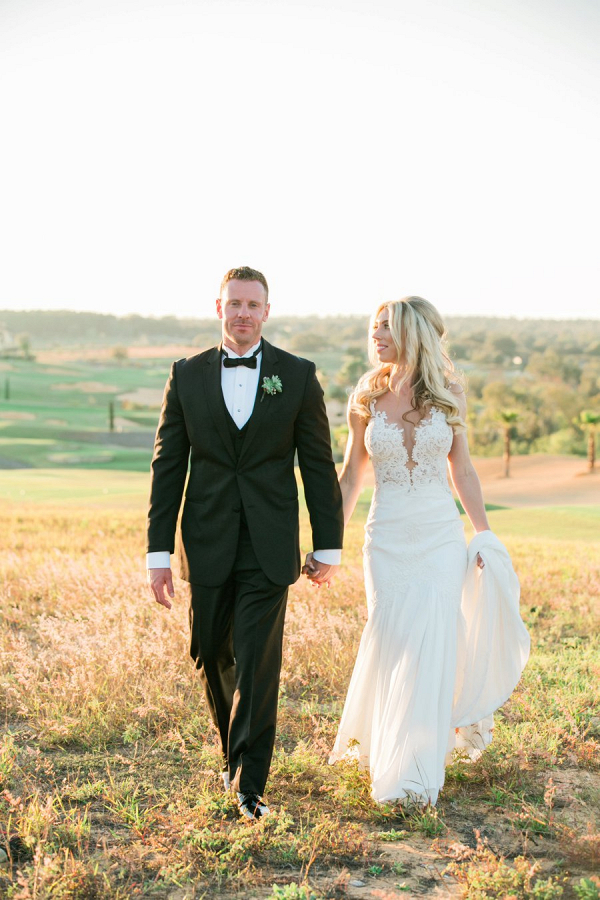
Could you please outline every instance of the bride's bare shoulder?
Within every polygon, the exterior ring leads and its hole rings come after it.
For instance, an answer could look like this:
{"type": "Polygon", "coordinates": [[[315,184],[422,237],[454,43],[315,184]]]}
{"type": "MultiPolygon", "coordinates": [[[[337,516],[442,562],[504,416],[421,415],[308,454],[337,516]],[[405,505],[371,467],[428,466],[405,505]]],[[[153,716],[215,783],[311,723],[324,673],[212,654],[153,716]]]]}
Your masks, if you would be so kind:
{"type": "Polygon", "coordinates": [[[448,390],[455,396],[456,402],[461,416],[465,414],[467,408],[466,393],[464,387],[458,382],[449,382],[447,386],[448,390]]]}
{"type": "Polygon", "coordinates": [[[368,423],[369,416],[366,411],[363,413],[358,411],[349,405],[348,409],[347,418],[349,427],[355,432],[360,432],[365,430],[368,423]]]}

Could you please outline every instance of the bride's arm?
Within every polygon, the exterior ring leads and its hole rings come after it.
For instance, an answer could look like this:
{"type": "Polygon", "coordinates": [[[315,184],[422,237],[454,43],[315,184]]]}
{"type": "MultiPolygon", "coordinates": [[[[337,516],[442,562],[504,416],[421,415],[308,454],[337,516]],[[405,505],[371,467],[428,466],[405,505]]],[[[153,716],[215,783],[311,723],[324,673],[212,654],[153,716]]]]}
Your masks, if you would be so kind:
{"type": "Polygon", "coordinates": [[[348,426],[349,432],[344,461],[340,476],[340,485],[343,501],[344,523],[348,524],[354,510],[360,494],[369,457],[365,445],[365,434],[367,419],[348,410],[348,426]]]}
{"type": "MultiPolygon", "coordinates": [[[[448,459],[452,481],[462,505],[470,520],[476,532],[488,530],[489,526],[486,513],[479,479],[470,457],[466,432],[462,432],[455,435],[448,459]]],[[[453,386],[452,390],[455,395],[461,417],[466,420],[466,411],[467,407],[465,395],[461,388],[453,386]]]]}

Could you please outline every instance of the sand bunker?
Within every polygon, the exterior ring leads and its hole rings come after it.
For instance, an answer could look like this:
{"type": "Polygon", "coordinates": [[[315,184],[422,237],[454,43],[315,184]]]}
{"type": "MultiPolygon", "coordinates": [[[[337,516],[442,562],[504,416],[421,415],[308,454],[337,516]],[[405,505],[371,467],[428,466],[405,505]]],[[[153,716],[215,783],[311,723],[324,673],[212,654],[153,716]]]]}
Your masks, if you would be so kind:
{"type": "Polygon", "coordinates": [[[12,410],[2,410],[0,413],[0,419],[17,420],[24,420],[28,421],[35,420],[36,416],[31,413],[12,410]]]}
{"type": "Polygon", "coordinates": [[[138,407],[160,408],[162,404],[163,394],[163,389],[143,388],[138,388],[137,390],[121,394],[118,399],[124,404],[128,403],[138,407]]]}
{"type": "Polygon", "coordinates": [[[89,464],[101,464],[110,462],[114,459],[114,455],[110,453],[100,452],[93,454],[81,454],[64,452],[62,453],[56,453],[48,454],[47,458],[51,463],[58,464],[68,464],[72,465],[89,464]]]}
{"type": "Polygon", "coordinates": [[[52,385],[50,389],[60,391],[78,391],[84,393],[117,393],[119,389],[117,386],[105,384],[100,382],[79,382],[75,383],[61,383],[52,385]]]}

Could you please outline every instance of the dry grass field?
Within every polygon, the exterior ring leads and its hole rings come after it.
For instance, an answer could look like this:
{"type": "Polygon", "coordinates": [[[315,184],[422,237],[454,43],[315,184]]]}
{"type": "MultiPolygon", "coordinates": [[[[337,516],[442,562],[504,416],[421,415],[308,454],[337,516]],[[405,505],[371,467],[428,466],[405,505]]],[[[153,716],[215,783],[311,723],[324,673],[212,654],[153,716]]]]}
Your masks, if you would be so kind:
{"type": "MultiPolygon", "coordinates": [[[[57,365],[67,362],[78,361],[109,361],[114,358],[114,347],[78,347],[74,349],[47,349],[39,350],[36,354],[36,359],[39,363],[57,365]]],[[[191,356],[199,352],[199,347],[194,345],[170,344],[165,345],[127,346],[127,358],[132,360],[141,359],[163,359],[171,361],[186,356],[191,356]]]]}
{"type": "MultiPolygon", "coordinates": [[[[497,717],[494,742],[477,763],[454,762],[437,808],[411,813],[371,802],[367,780],[351,765],[326,765],[365,616],[361,569],[363,503],[349,532],[343,573],[330,591],[316,591],[302,581],[292,588],[288,612],[278,738],[267,797],[276,812],[263,822],[248,826],[238,821],[232,799],[220,790],[217,747],[199,685],[187,656],[186,587],[178,581],[176,606],[170,615],[151,602],[146,592],[143,553],[144,498],[134,474],[124,503],[113,481],[93,506],[78,499],[72,485],[40,501],[1,499],[0,746],[0,840],[11,857],[0,869],[0,896],[18,900],[124,900],[128,898],[328,898],[472,897],[598,898],[600,712],[594,706],[600,670],[598,647],[598,596],[600,592],[600,538],[589,530],[589,520],[572,511],[568,533],[558,534],[554,509],[530,498],[530,509],[493,512],[494,526],[510,550],[522,584],[522,613],[532,636],[532,657],[519,687],[497,717]],[[515,526],[517,511],[525,524],[520,532],[515,526]]],[[[95,472],[84,474],[91,486],[95,472]]]]}

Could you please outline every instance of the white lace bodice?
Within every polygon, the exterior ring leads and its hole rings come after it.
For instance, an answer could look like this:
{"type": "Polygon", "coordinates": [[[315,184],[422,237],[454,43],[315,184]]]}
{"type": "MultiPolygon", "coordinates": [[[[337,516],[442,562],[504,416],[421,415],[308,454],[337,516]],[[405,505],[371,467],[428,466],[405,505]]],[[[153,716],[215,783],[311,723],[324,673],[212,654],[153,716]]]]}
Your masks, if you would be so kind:
{"type": "Polygon", "coordinates": [[[437,485],[450,493],[447,476],[447,458],[453,442],[453,432],[440,408],[432,407],[429,417],[421,421],[414,429],[414,444],[410,454],[406,441],[404,428],[396,424],[387,422],[387,414],[383,411],[377,411],[373,402],[371,403],[371,416],[365,432],[365,444],[374,466],[376,485],[391,484],[400,485],[412,492],[425,485],[437,485]]]}

